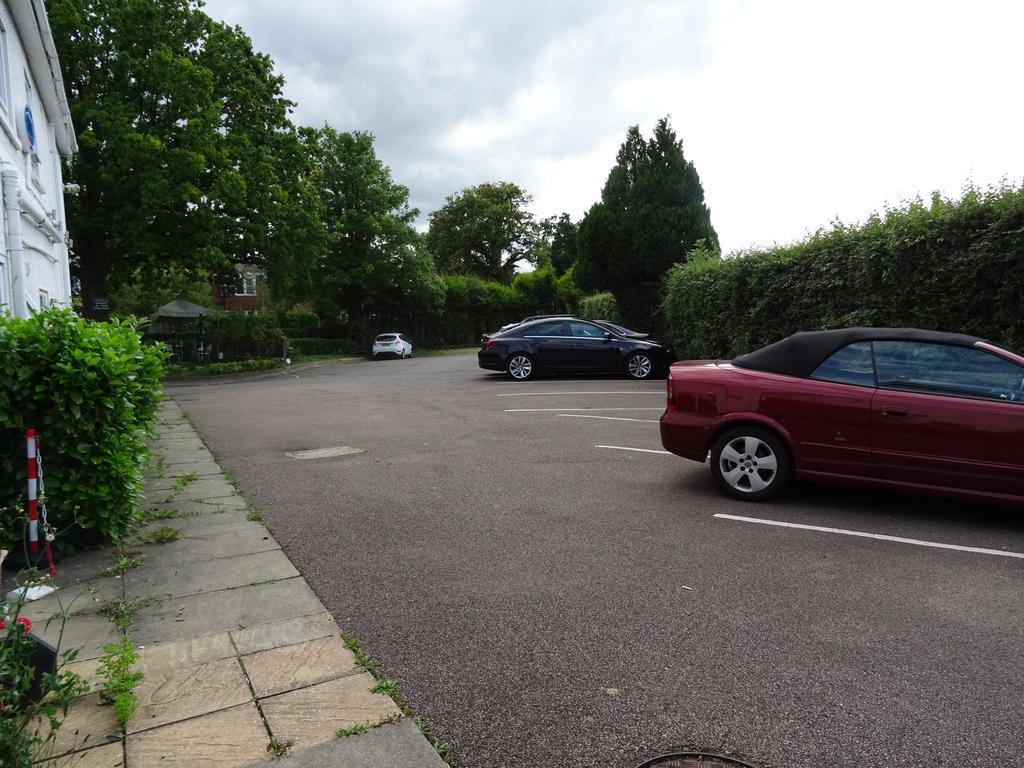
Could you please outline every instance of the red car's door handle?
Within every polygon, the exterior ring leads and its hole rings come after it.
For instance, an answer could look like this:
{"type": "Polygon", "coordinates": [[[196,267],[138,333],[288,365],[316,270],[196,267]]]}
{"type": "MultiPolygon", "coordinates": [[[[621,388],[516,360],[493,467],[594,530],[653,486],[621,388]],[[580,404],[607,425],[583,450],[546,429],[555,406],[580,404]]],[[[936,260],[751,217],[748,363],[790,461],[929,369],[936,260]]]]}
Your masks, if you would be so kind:
{"type": "Polygon", "coordinates": [[[883,417],[904,417],[908,415],[907,410],[903,408],[883,407],[881,412],[883,417]]]}

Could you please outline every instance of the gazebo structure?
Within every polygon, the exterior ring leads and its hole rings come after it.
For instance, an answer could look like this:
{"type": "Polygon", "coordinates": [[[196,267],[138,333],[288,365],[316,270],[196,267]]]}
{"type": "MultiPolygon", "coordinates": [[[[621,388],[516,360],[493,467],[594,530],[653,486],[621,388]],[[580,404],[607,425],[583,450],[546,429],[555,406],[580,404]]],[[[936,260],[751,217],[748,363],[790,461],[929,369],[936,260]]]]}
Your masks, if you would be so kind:
{"type": "MultiPolygon", "coordinates": [[[[180,323],[184,320],[196,320],[196,358],[198,362],[209,362],[209,349],[205,342],[205,318],[209,316],[210,309],[183,299],[177,299],[160,307],[150,317],[151,324],[149,330],[153,333],[168,333],[176,337],[180,323]]],[[[183,356],[180,343],[173,337],[168,350],[180,362],[183,356]]]]}

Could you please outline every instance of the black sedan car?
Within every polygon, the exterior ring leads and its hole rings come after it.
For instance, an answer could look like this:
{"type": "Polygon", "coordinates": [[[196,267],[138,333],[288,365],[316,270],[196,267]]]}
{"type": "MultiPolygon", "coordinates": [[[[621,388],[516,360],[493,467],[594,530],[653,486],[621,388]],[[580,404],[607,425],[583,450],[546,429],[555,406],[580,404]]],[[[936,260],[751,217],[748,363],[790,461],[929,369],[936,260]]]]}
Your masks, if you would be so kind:
{"type": "Polygon", "coordinates": [[[505,372],[514,380],[525,381],[538,374],[551,373],[576,374],[621,372],[634,379],[643,380],[664,373],[673,358],[672,350],[654,341],[618,334],[607,325],[569,317],[528,321],[484,337],[478,357],[480,368],[505,372]]]}

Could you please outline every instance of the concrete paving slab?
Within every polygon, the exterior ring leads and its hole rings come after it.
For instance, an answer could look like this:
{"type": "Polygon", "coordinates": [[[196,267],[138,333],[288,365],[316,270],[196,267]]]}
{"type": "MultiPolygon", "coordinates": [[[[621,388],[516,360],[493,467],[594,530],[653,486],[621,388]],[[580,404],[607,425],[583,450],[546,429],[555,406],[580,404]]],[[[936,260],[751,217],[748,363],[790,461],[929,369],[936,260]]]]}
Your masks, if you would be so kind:
{"type": "Polygon", "coordinates": [[[248,504],[242,497],[235,495],[199,500],[185,500],[175,499],[170,502],[164,502],[165,495],[158,494],[146,496],[145,509],[150,511],[170,509],[184,515],[191,515],[218,514],[225,510],[238,509],[245,510],[248,504]]]}
{"type": "Polygon", "coordinates": [[[376,682],[370,674],[364,672],[260,700],[260,705],[274,737],[282,741],[292,741],[296,750],[336,739],[336,730],[358,724],[374,725],[401,716],[401,712],[388,696],[370,691],[376,682]]]}
{"type": "Polygon", "coordinates": [[[139,699],[139,708],[126,728],[129,734],[219,711],[251,701],[251,693],[237,659],[232,657],[188,667],[180,667],[156,671],[143,667],[144,677],[134,690],[139,699]]]}
{"type": "Polygon", "coordinates": [[[404,718],[398,722],[385,724],[364,733],[333,740],[311,748],[299,750],[281,759],[263,761],[252,768],[446,768],[446,764],[409,719],[404,718]]]}
{"type": "Polygon", "coordinates": [[[221,475],[214,475],[199,478],[186,486],[174,497],[181,500],[200,500],[234,495],[237,491],[221,475]]]}
{"type": "Polygon", "coordinates": [[[56,580],[57,590],[41,599],[25,603],[20,614],[34,623],[44,621],[61,612],[65,611],[72,615],[97,613],[107,601],[123,596],[123,586],[121,577],[114,576],[78,583],[66,583],[59,572],[56,580]]]}
{"type": "Polygon", "coordinates": [[[221,632],[172,642],[157,643],[138,647],[140,668],[146,673],[156,674],[179,668],[198,666],[208,662],[235,656],[235,649],[227,632],[221,632]]]}
{"type": "Polygon", "coordinates": [[[320,612],[314,614],[281,621],[273,621],[230,632],[231,637],[239,654],[245,655],[268,649],[340,634],[340,630],[329,613],[320,612]]]}
{"type": "Polygon", "coordinates": [[[103,646],[108,643],[117,642],[121,639],[122,633],[110,620],[100,614],[90,613],[70,617],[64,624],[62,637],[61,633],[61,621],[56,619],[48,622],[44,621],[33,623],[32,633],[51,645],[57,646],[60,653],[73,649],[78,649],[77,660],[88,660],[104,655],[103,646]]]}
{"type": "MultiPolygon", "coordinates": [[[[168,568],[196,561],[211,561],[259,552],[264,552],[280,548],[265,527],[246,522],[231,526],[220,526],[210,533],[189,532],[177,541],[136,546],[150,568],[168,568]]],[[[164,523],[173,528],[174,520],[164,523]]]]}
{"type": "Polygon", "coordinates": [[[207,447],[194,447],[190,446],[186,447],[169,446],[160,448],[159,456],[163,459],[164,466],[168,468],[181,464],[188,464],[194,462],[210,462],[215,461],[214,457],[207,447]]]}
{"type": "MultiPolygon", "coordinates": [[[[74,700],[52,743],[52,749],[48,747],[48,754],[55,757],[76,751],[120,740],[119,727],[112,706],[101,704],[99,694],[91,694],[74,700]]],[[[40,717],[34,723],[32,727],[45,738],[50,734],[49,722],[40,717]]]]}
{"type": "MultiPolygon", "coordinates": [[[[266,552],[191,562],[167,568],[140,568],[127,573],[125,577],[125,595],[129,598],[142,596],[167,597],[178,597],[284,579],[299,576],[298,572],[280,549],[266,552]]],[[[239,530],[238,526],[229,526],[231,532],[239,530]]]]}
{"type": "Polygon", "coordinates": [[[90,749],[38,764],[39,768],[124,768],[124,746],[121,740],[102,746],[90,749]]]}
{"type": "Polygon", "coordinates": [[[242,662],[257,697],[261,698],[362,672],[361,668],[357,666],[355,656],[345,645],[340,637],[334,636],[266,650],[243,657],[242,662]]]}
{"type": "Polygon", "coordinates": [[[174,599],[141,608],[138,612],[131,633],[134,640],[141,644],[177,640],[224,630],[236,630],[271,621],[305,616],[323,611],[323,606],[302,578],[298,577],[256,586],[250,586],[174,599]]]}
{"type": "Polygon", "coordinates": [[[262,525],[262,523],[248,520],[248,511],[239,507],[234,507],[230,509],[224,508],[219,512],[210,511],[207,515],[185,514],[179,517],[166,518],[162,517],[153,519],[139,529],[144,533],[165,526],[171,526],[179,530],[184,534],[192,536],[201,535],[208,532],[215,533],[218,526],[227,525],[262,525]]]}
{"type": "Polygon", "coordinates": [[[198,768],[241,768],[267,757],[268,735],[254,703],[248,703],[191,720],[172,724],[128,735],[126,739],[127,768],[198,768]]]}

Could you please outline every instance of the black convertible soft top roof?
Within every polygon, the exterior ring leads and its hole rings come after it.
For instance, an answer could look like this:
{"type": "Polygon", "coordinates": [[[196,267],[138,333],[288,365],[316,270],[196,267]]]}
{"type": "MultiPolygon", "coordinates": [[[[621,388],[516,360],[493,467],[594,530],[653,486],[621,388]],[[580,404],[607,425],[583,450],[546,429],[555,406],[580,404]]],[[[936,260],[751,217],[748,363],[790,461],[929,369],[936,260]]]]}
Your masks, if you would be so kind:
{"type": "Polygon", "coordinates": [[[822,362],[839,349],[853,342],[868,340],[891,340],[922,341],[972,347],[976,342],[985,340],[975,336],[905,328],[849,328],[845,329],[811,332],[800,332],[750,353],[735,358],[730,362],[738,367],[803,378],[809,376],[822,362]]]}

